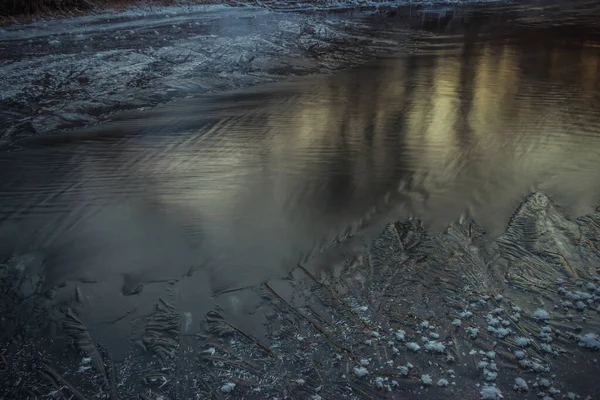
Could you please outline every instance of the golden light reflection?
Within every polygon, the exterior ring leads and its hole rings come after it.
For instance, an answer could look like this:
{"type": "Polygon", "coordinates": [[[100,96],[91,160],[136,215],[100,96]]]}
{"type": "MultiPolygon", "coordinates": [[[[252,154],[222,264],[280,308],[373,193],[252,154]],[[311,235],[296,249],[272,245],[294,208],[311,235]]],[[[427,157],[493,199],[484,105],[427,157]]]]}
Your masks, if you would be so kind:
{"type": "MultiPolygon", "coordinates": [[[[502,42],[465,47],[462,53],[438,51],[436,55],[412,56],[382,63],[363,70],[320,79],[297,98],[291,118],[293,122],[276,140],[279,148],[289,150],[275,162],[296,160],[294,172],[306,186],[316,185],[321,190],[334,190],[327,182],[315,183],[341,171],[349,176],[352,196],[363,198],[373,194],[372,188],[391,187],[391,182],[412,181],[414,193],[427,193],[427,201],[413,202],[411,208],[416,215],[445,216],[444,224],[454,219],[466,208],[475,213],[486,213],[485,208],[501,210],[498,216],[484,215],[485,222],[503,225],[519,199],[534,188],[545,188],[561,198],[563,189],[582,197],[572,199],[572,210],[587,210],[599,196],[597,185],[588,190],[598,175],[590,166],[597,165],[597,141],[600,137],[600,121],[589,110],[588,100],[596,95],[599,55],[583,51],[579,59],[572,58],[580,50],[565,47],[522,49],[516,43],[502,42]],[[581,139],[582,131],[594,132],[593,144],[581,139]],[[581,83],[576,93],[572,85],[574,78],[581,83]]],[[[274,125],[279,125],[281,109],[276,107],[277,112],[271,116],[274,125]]],[[[385,195],[386,190],[380,190],[377,195],[385,195]]]]}
{"type": "MultiPolygon", "coordinates": [[[[236,285],[253,284],[276,273],[272,270],[296,264],[343,233],[378,226],[392,219],[413,215],[440,230],[467,212],[494,234],[500,233],[523,197],[538,188],[551,195],[572,215],[587,213],[600,199],[600,105],[598,71],[600,54],[585,48],[534,44],[525,48],[514,42],[463,42],[448,51],[442,49],[385,60],[329,76],[306,77],[298,82],[251,90],[241,106],[236,96],[184,101],[165,113],[143,114],[160,135],[132,136],[117,145],[98,143],[86,148],[83,165],[77,172],[44,178],[54,189],[63,185],[69,189],[53,200],[73,211],[64,220],[76,219],[95,198],[122,205],[79,224],[96,229],[100,222],[124,219],[134,243],[154,233],[159,250],[163,231],[179,235],[177,243],[193,242],[189,258],[208,257],[218,270],[213,286],[220,290],[236,285]],[[138,205],[150,203],[151,217],[138,205]]],[[[42,174],[37,168],[31,174],[42,174]]]]}

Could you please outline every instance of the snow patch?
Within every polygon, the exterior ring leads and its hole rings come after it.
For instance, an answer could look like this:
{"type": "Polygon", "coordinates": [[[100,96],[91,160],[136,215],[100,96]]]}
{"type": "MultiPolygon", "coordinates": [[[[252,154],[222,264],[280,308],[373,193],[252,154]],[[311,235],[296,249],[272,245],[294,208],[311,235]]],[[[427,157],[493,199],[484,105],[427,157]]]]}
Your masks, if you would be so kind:
{"type": "Polygon", "coordinates": [[[579,346],[585,348],[595,350],[600,350],[600,341],[598,335],[595,333],[588,333],[584,335],[579,337],[579,346]]]}
{"type": "Polygon", "coordinates": [[[414,352],[418,352],[421,348],[417,343],[414,342],[410,342],[406,344],[406,347],[410,350],[414,352]]]}
{"type": "Polygon", "coordinates": [[[551,369],[547,366],[542,365],[540,362],[533,360],[525,359],[523,359],[519,361],[519,365],[524,368],[536,372],[549,372],[550,370],[551,369]]]}
{"type": "Polygon", "coordinates": [[[516,350],[514,353],[515,357],[518,359],[522,359],[526,358],[527,354],[524,351],[520,350],[516,350]]]}
{"type": "Polygon", "coordinates": [[[497,387],[493,386],[486,386],[480,391],[481,399],[486,400],[499,400],[503,398],[505,398],[504,397],[501,392],[497,387]]]}
{"type": "Polygon", "coordinates": [[[484,372],[484,376],[486,381],[495,381],[497,377],[497,372],[495,372],[485,369],[484,372]]]}
{"type": "Polygon", "coordinates": [[[562,287],[558,290],[559,294],[572,300],[584,300],[591,299],[592,295],[586,292],[580,291],[570,291],[562,287]]]}
{"type": "Polygon", "coordinates": [[[221,392],[226,393],[230,393],[235,389],[236,385],[237,384],[230,382],[226,382],[221,388],[221,392]]]}
{"type": "Polygon", "coordinates": [[[509,335],[511,333],[512,333],[511,329],[507,328],[497,328],[493,326],[489,325],[487,329],[492,335],[498,338],[502,339],[509,335]]]}
{"type": "Polygon", "coordinates": [[[520,392],[528,392],[529,389],[527,383],[523,378],[519,377],[518,377],[516,378],[515,379],[515,383],[513,387],[515,391],[520,392]]]}
{"type": "Polygon", "coordinates": [[[515,344],[520,347],[526,347],[530,345],[531,343],[531,339],[520,336],[516,338],[515,339],[515,344]]]}
{"type": "Polygon", "coordinates": [[[403,330],[398,330],[396,333],[395,338],[396,336],[396,340],[401,341],[405,341],[406,339],[406,332],[403,330]]]}
{"type": "Polygon", "coordinates": [[[439,379],[437,383],[437,386],[442,387],[447,387],[449,384],[448,380],[441,378],[443,379],[439,379]]]}
{"type": "Polygon", "coordinates": [[[446,349],[445,345],[439,342],[433,341],[429,341],[424,346],[426,351],[441,353],[444,353],[446,349]]]}
{"type": "Polygon", "coordinates": [[[540,348],[544,351],[548,353],[553,353],[553,351],[552,346],[546,343],[541,343],[540,346],[540,348]]]}
{"type": "Polygon", "coordinates": [[[479,329],[474,327],[468,327],[464,330],[470,335],[471,339],[476,339],[479,333],[479,329]]]}
{"type": "Polygon", "coordinates": [[[551,382],[547,379],[545,378],[543,378],[539,380],[539,386],[540,386],[544,388],[549,388],[551,386],[551,382]]]}
{"type": "Polygon", "coordinates": [[[427,385],[427,386],[432,384],[432,378],[427,374],[421,376],[421,380],[423,384],[423,385],[427,385]]]}
{"type": "Polygon", "coordinates": [[[533,318],[537,320],[546,320],[550,319],[550,316],[548,312],[542,309],[536,309],[533,314],[533,318]]]}

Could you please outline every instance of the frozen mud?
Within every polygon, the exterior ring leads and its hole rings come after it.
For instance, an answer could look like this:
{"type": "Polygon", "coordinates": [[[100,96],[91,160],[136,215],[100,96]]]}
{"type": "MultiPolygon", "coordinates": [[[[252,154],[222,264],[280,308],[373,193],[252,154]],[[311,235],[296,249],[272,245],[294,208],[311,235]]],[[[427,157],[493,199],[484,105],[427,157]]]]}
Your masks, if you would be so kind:
{"type": "MultiPolygon", "coordinates": [[[[418,2],[263,2],[254,6],[207,6],[139,7],[129,11],[5,26],[0,29],[0,143],[9,144],[23,137],[93,124],[110,119],[114,112],[152,107],[175,99],[278,81],[296,76],[328,72],[353,66],[375,58],[412,52],[420,47],[420,39],[431,36],[423,30],[429,24],[441,30],[453,18],[468,21],[470,17],[451,5],[481,3],[481,1],[453,1],[418,2]]],[[[511,18],[516,26],[538,24],[536,9],[528,6],[508,8],[500,3],[494,11],[498,19],[511,18]]],[[[581,8],[575,1],[567,17],[595,25],[596,16],[585,3],[581,8]]],[[[549,6],[544,13],[546,19],[553,18],[558,9],[549,6]]],[[[557,18],[564,20],[565,10],[561,8],[557,18]]]]}
{"type": "Polygon", "coordinates": [[[149,107],[177,98],[277,81],[292,76],[327,72],[361,63],[374,57],[412,49],[416,43],[408,41],[417,34],[403,27],[388,23],[372,24],[365,20],[372,12],[355,15],[351,12],[294,13],[273,11],[267,8],[210,6],[206,7],[176,7],[153,10],[140,9],[124,13],[99,15],[66,20],[39,22],[29,25],[14,25],[0,30],[0,84],[3,88],[0,94],[0,134],[6,144],[21,137],[96,123],[104,120],[115,111],[149,107]]]}
{"type": "MultiPolygon", "coordinates": [[[[192,321],[169,297],[160,300],[146,319],[129,321],[129,354],[115,361],[77,317],[79,299],[77,291],[68,304],[52,305],[51,294],[35,291],[44,265],[40,256],[30,255],[10,259],[2,266],[2,296],[10,295],[14,302],[1,311],[4,322],[13,321],[4,332],[2,394],[6,398],[142,398],[146,399],[261,398],[353,399],[358,398],[462,398],[469,399],[598,398],[600,388],[593,379],[600,371],[598,364],[600,317],[600,211],[571,221],[543,193],[536,193],[528,197],[514,215],[503,235],[493,240],[473,221],[456,222],[441,234],[429,235],[416,219],[390,223],[376,240],[365,244],[364,251],[350,253],[345,264],[334,270],[312,269],[309,262],[294,269],[286,279],[268,281],[260,286],[224,294],[218,308],[207,313],[203,321],[192,321]]],[[[344,239],[331,247],[344,249],[344,239]]]]}

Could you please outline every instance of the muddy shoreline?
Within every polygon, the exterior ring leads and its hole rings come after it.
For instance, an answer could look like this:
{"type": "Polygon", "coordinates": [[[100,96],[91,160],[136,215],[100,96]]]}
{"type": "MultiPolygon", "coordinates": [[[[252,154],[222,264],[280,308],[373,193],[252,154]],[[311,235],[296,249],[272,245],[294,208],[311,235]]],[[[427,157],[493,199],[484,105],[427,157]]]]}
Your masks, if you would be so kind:
{"type": "MultiPolygon", "coordinates": [[[[320,8],[286,5],[273,5],[234,7],[220,5],[135,8],[125,12],[84,16],[63,20],[38,21],[32,24],[7,26],[0,30],[0,83],[4,89],[0,97],[0,140],[4,147],[22,138],[106,122],[116,113],[131,110],[152,108],[160,104],[183,98],[276,82],[299,76],[330,73],[339,69],[350,68],[378,58],[409,53],[419,48],[421,38],[431,35],[421,29],[425,20],[423,5],[368,4],[348,9],[324,5],[320,8]]],[[[448,8],[429,6],[427,17],[439,22],[438,11],[445,15],[448,8]]]]}
{"type": "MultiPolygon", "coordinates": [[[[490,30],[499,21],[513,20],[518,28],[536,23],[528,9],[514,11],[500,3],[476,4],[411,4],[374,2],[358,4],[349,9],[344,3],[293,3],[266,3],[261,6],[193,5],[188,6],[138,7],[122,12],[90,15],[67,19],[38,21],[31,24],[14,24],[0,28],[0,84],[3,88],[0,98],[0,144],[7,146],[22,138],[97,124],[111,120],[113,115],[123,111],[152,108],[177,99],[282,81],[290,78],[314,74],[326,74],[384,57],[392,57],[419,51],[434,33],[443,33],[452,20],[487,21],[490,30]]],[[[593,20],[593,13],[585,18],[593,20]]]]}
{"type": "MultiPolygon", "coordinates": [[[[499,392],[506,398],[596,398],[600,391],[593,378],[600,372],[598,361],[600,318],[600,211],[571,221],[542,192],[529,196],[512,218],[505,233],[495,240],[473,221],[456,222],[440,235],[429,235],[416,219],[390,223],[376,240],[365,244],[364,250],[348,253],[345,262],[334,269],[316,269],[311,261],[292,270],[287,278],[270,280],[261,285],[222,295],[217,307],[205,315],[202,321],[195,321],[168,296],[160,299],[145,318],[131,320],[126,309],[121,319],[106,324],[123,324],[129,332],[127,353],[110,355],[108,348],[94,341],[95,327],[87,327],[77,308],[86,300],[86,282],[69,282],[40,294],[38,290],[43,279],[43,255],[20,255],[3,263],[2,397],[15,399],[36,398],[43,395],[83,398],[261,398],[286,395],[295,398],[490,398],[499,392]]],[[[345,249],[349,237],[331,247],[345,249]]],[[[171,281],[172,293],[180,283],[171,281]]]]}

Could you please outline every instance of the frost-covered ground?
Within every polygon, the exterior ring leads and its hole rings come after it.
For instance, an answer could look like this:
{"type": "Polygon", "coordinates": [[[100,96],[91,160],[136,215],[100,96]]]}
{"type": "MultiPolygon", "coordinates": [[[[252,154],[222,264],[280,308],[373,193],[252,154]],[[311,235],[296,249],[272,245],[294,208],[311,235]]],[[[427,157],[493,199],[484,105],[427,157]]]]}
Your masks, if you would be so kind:
{"type": "MultiPolygon", "coordinates": [[[[137,7],[124,12],[110,12],[68,19],[44,20],[29,24],[14,24],[0,28],[0,143],[10,143],[21,137],[101,122],[115,111],[149,107],[181,97],[192,96],[281,80],[293,76],[327,72],[359,64],[377,57],[411,51],[418,46],[416,39],[424,34],[419,29],[425,20],[441,20],[457,13],[449,4],[477,3],[481,1],[450,1],[428,2],[266,2],[253,6],[239,4],[235,7],[219,5],[205,6],[137,7]]],[[[508,11],[524,14],[518,23],[535,24],[540,19],[535,7],[523,6],[508,11]]],[[[576,3],[567,17],[595,24],[596,14],[588,14],[588,7],[579,12],[576,3]]],[[[544,13],[545,20],[552,18],[554,8],[547,8],[544,13]]],[[[564,10],[560,11],[557,22],[564,23],[564,10]]],[[[505,11],[498,5],[498,16],[505,11]]]]}
{"type": "Polygon", "coordinates": [[[109,12],[67,19],[43,20],[28,24],[14,24],[0,28],[0,143],[10,143],[21,137],[101,122],[115,111],[149,107],[178,98],[277,81],[293,76],[327,72],[359,64],[377,57],[410,51],[418,45],[414,40],[423,34],[407,28],[420,25],[425,18],[442,18],[452,10],[443,5],[481,2],[450,0],[429,2],[289,2],[261,2],[256,5],[240,4],[233,6],[141,6],[122,12],[109,12]],[[392,22],[385,17],[390,14],[397,16],[392,22]]]}
{"type": "Polygon", "coordinates": [[[7,143],[22,136],[47,133],[59,129],[91,124],[104,120],[112,111],[148,107],[177,98],[276,81],[290,76],[326,72],[360,63],[377,56],[410,50],[409,40],[412,33],[403,27],[393,24],[369,24],[363,19],[374,11],[356,15],[352,11],[338,14],[278,12],[258,7],[193,6],[188,7],[140,8],[121,13],[95,15],[64,20],[42,21],[27,25],[13,25],[0,30],[0,122],[2,139],[7,143]]]}
{"type": "MultiPolygon", "coordinates": [[[[410,399],[596,399],[600,394],[598,357],[600,342],[600,210],[571,222],[543,193],[532,194],[515,213],[505,234],[493,241],[472,221],[457,222],[440,235],[429,235],[415,219],[389,224],[378,238],[359,251],[349,252],[346,263],[330,270],[314,269],[308,264],[294,269],[286,279],[270,280],[261,285],[221,296],[220,305],[206,315],[199,330],[188,313],[180,313],[168,299],[160,300],[147,318],[130,321],[129,354],[123,359],[114,361],[105,347],[97,344],[77,315],[82,293],[74,292],[70,304],[47,309],[42,302],[22,300],[18,307],[1,310],[9,321],[12,313],[20,313],[22,339],[15,335],[1,353],[5,368],[1,376],[5,398],[48,398],[239,399],[368,399],[387,398],[410,399]],[[24,326],[55,318],[65,336],[30,338],[24,326]]],[[[3,277],[18,274],[32,262],[31,257],[21,256],[7,262],[3,277]]],[[[13,296],[17,299],[36,282],[27,277],[13,296]]],[[[13,333],[19,330],[19,324],[9,326],[13,333]]],[[[343,240],[330,249],[344,248],[343,240]]],[[[57,323],[45,323],[51,331],[57,323]]]]}

